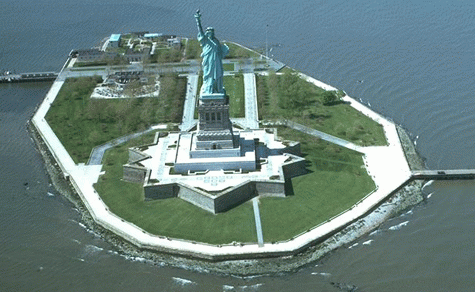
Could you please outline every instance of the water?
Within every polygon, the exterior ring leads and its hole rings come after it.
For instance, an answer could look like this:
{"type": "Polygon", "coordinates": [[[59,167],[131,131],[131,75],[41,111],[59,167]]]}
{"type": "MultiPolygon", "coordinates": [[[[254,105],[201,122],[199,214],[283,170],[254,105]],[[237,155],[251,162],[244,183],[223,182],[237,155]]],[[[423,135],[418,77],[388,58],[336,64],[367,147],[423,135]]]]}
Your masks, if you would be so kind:
{"type": "MultiPolygon", "coordinates": [[[[475,25],[475,3],[468,1],[340,1],[237,1],[230,3],[219,1],[137,1],[18,1],[4,0],[0,11],[1,27],[0,68],[23,71],[58,71],[71,49],[91,47],[110,34],[145,30],[191,36],[196,34],[194,12],[198,7],[202,10],[204,26],[215,26],[218,38],[233,40],[252,47],[265,47],[266,29],[272,56],[288,65],[345,91],[406,128],[417,142],[418,149],[430,168],[473,168],[475,164],[475,123],[473,116],[475,25]]],[[[435,182],[424,191],[431,196],[423,203],[382,225],[377,231],[333,252],[324,258],[290,274],[244,278],[216,275],[158,265],[118,255],[113,247],[83,227],[77,210],[51,187],[41,159],[25,129],[25,123],[48,90],[49,83],[0,85],[0,229],[0,286],[3,291],[31,290],[174,291],[343,291],[358,287],[360,291],[472,291],[475,284],[473,272],[475,265],[474,201],[475,181],[435,182]]]]}

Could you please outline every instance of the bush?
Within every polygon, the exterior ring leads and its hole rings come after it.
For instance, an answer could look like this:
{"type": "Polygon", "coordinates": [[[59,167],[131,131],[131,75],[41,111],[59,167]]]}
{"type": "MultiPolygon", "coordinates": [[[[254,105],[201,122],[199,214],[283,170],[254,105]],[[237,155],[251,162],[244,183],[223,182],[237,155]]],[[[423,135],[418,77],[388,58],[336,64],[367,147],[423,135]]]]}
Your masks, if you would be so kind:
{"type": "Polygon", "coordinates": [[[292,109],[308,105],[311,101],[312,95],[307,82],[294,73],[286,72],[281,76],[279,85],[280,89],[279,100],[278,99],[279,107],[285,109],[292,109]]]}
{"type": "Polygon", "coordinates": [[[335,91],[327,91],[323,93],[323,103],[326,105],[331,105],[336,103],[340,100],[335,91]]]}

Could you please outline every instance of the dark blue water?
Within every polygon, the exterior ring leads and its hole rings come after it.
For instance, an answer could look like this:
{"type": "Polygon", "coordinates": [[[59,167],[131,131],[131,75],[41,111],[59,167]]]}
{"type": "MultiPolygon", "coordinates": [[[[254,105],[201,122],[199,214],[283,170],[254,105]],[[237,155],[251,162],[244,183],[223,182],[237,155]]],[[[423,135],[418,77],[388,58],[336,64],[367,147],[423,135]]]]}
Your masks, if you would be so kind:
{"type": "MultiPolygon", "coordinates": [[[[475,122],[474,118],[475,66],[475,2],[471,1],[260,1],[151,1],[59,1],[3,0],[0,12],[1,25],[0,68],[18,71],[58,71],[71,49],[92,47],[109,34],[144,30],[190,36],[196,35],[194,12],[199,7],[203,13],[203,25],[215,27],[218,38],[236,41],[251,47],[265,47],[266,30],[273,57],[299,70],[345,91],[406,128],[416,140],[418,149],[430,168],[475,168],[475,122]]],[[[354,248],[343,247],[295,273],[244,279],[230,276],[220,276],[164,266],[126,258],[115,253],[114,248],[83,228],[77,210],[51,187],[41,159],[25,129],[25,123],[47,92],[49,83],[0,85],[0,264],[0,286],[2,291],[32,290],[161,291],[336,291],[344,284],[353,285],[363,291],[472,291],[475,284],[474,182],[439,182],[426,188],[429,199],[408,212],[383,224],[376,233],[360,239],[354,248]]]]}

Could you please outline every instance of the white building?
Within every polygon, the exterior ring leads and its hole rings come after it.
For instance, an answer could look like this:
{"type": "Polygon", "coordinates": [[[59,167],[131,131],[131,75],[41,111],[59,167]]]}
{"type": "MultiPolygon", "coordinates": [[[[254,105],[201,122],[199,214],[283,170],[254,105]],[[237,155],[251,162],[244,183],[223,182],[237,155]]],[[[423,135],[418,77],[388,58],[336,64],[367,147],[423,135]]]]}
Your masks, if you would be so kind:
{"type": "Polygon", "coordinates": [[[118,48],[120,43],[121,35],[119,34],[112,34],[109,39],[109,44],[108,46],[112,48],[118,48]]]}

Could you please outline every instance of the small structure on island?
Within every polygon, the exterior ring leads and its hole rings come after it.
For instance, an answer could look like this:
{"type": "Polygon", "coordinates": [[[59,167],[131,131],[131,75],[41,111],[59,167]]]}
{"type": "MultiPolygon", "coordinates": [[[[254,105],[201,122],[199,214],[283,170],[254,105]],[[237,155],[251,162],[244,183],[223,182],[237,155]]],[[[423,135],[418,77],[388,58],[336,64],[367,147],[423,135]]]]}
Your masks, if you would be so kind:
{"type": "Polygon", "coordinates": [[[109,47],[114,48],[118,48],[120,43],[121,38],[121,34],[112,34],[109,39],[109,47]]]}
{"type": "Polygon", "coordinates": [[[214,213],[224,212],[256,196],[268,196],[285,197],[286,181],[293,177],[306,173],[305,160],[300,157],[300,143],[290,141],[279,141],[275,130],[257,129],[240,130],[234,129],[229,114],[229,98],[224,87],[224,80],[222,60],[229,52],[229,48],[215,37],[213,28],[201,29],[201,15],[198,10],[195,16],[198,28],[198,39],[202,47],[203,84],[199,94],[198,110],[199,116],[197,130],[192,132],[170,133],[163,135],[157,134],[152,144],[129,149],[129,161],[124,167],[124,181],[144,183],[145,199],[164,199],[172,197],[179,197],[207,211],[214,213]]]}

